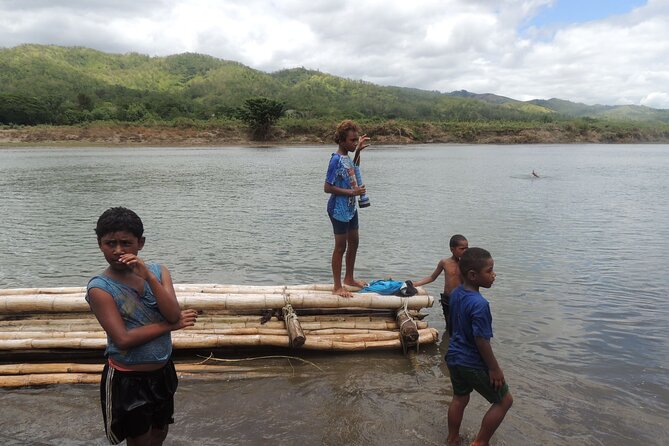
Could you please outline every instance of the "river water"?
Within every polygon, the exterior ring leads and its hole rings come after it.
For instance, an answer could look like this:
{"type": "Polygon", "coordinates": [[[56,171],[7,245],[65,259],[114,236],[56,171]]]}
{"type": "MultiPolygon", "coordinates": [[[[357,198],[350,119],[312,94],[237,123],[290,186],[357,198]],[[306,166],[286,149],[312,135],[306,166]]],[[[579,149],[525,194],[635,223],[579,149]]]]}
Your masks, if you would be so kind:
{"type": "MultiPolygon", "coordinates": [[[[373,206],[360,211],[361,241],[356,271],[361,279],[418,279],[431,273],[439,259],[449,255],[448,238],[462,232],[473,246],[482,246],[492,252],[498,277],[492,289],[482,292],[491,303],[495,335],[493,346],[516,402],[493,439],[494,445],[669,445],[669,270],[669,145],[421,145],[371,147],[363,155],[362,171],[373,206]]],[[[0,287],[84,286],[90,276],[106,267],[93,232],[96,219],[107,207],[122,205],[133,209],[144,219],[147,241],[142,256],[167,264],[177,283],[291,284],[329,282],[332,238],[322,185],[332,147],[279,147],[263,148],[8,148],[0,150],[0,287]]],[[[166,444],[445,445],[447,408],[453,394],[443,360],[448,341],[444,339],[406,358],[401,352],[307,353],[303,356],[323,370],[293,362],[277,377],[209,382],[182,379],[177,395],[175,420],[166,444]]],[[[95,384],[0,390],[0,440],[2,444],[105,445],[95,384]]],[[[462,426],[466,438],[473,439],[488,404],[479,396],[473,396],[462,426]]],[[[428,310],[428,322],[443,334],[443,315],[438,305],[428,310]]],[[[442,278],[426,288],[438,297],[442,278]]]]}

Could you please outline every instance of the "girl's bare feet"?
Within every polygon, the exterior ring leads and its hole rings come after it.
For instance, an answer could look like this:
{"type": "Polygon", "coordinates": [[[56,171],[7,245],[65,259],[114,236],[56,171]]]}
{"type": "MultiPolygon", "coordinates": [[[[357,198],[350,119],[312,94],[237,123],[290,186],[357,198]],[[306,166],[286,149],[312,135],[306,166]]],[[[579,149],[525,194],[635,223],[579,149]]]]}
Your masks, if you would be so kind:
{"type": "Polygon", "coordinates": [[[333,290],[333,294],[348,298],[353,297],[353,296],[352,292],[348,291],[345,287],[339,287],[341,288],[336,288],[333,290]]]}
{"type": "Polygon", "coordinates": [[[346,281],[345,279],[344,284],[346,285],[355,287],[362,288],[366,287],[368,285],[366,282],[358,280],[346,281]]]}

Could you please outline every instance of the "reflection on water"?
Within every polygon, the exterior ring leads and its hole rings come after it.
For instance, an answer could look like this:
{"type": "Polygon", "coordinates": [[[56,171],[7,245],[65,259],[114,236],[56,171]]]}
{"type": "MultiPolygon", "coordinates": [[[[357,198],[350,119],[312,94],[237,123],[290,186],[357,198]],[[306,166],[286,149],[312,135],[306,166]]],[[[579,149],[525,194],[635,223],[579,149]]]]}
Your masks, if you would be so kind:
{"type": "MultiPolygon", "coordinates": [[[[516,401],[493,441],[495,445],[600,445],[663,444],[669,432],[669,376],[665,359],[669,356],[669,281],[666,270],[669,236],[667,207],[669,154],[668,146],[435,146],[375,147],[366,153],[362,169],[373,205],[361,211],[361,243],[356,270],[361,278],[420,278],[432,271],[439,258],[448,255],[447,239],[454,233],[465,233],[471,245],[488,248],[495,258],[498,277],[494,287],[484,293],[492,303],[495,333],[494,347],[516,401]]],[[[329,281],[332,239],[322,186],[331,147],[315,148],[280,148],[8,149],[0,150],[0,287],[80,285],[105,266],[92,233],[96,218],[107,207],[121,205],[135,209],[145,222],[147,241],[143,256],[169,265],[177,282],[208,282],[254,284],[288,284],[329,281]]],[[[296,366],[286,367],[286,375],[265,379],[212,382],[182,381],[177,397],[177,413],[169,444],[380,444],[444,444],[451,389],[443,360],[447,339],[407,359],[398,352],[371,352],[351,354],[306,354],[325,371],[296,366]]],[[[4,444],[104,444],[96,387],[83,385],[1,391],[0,440],[4,444]]],[[[473,396],[462,428],[471,439],[488,404],[473,396]]],[[[428,322],[443,331],[443,320],[439,306],[429,310],[428,322]]],[[[436,296],[442,285],[436,282],[427,287],[436,296]]]]}

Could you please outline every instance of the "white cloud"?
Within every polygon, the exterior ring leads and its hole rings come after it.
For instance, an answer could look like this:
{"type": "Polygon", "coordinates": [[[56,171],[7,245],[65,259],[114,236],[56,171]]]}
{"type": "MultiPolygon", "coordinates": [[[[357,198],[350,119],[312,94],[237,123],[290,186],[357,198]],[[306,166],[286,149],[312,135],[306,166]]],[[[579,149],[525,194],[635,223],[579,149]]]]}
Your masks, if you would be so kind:
{"type": "Polygon", "coordinates": [[[129,1],[75,0],[26,1],[10,0],[0,3],[0,46],[9,47],[22,43],[37,43],[86,46],[113,52],[138,52],[153,55],[165,55],[190,51],[236,61],[266,71],[302,66],[341,76],[383,84],[444,91],[464,89],[476,92],[489,92],[520,99],[557,97],[579,102],[609,104],[630,103],[667,107],[665,86],[669,85],[669,41],[664,35],[669,26],[669,5],[664,0],[650,0],[646,5],[627,14],[550,31],[522,30],[530,17],[553,0],[429,0],[410,2],[397,0],[335,1],[287,0],[280,2],[265,0],[174,0],[129,1]]]}
{"type": "Polygon", "coordinates": [[[650,107],[656,108],[669,109],[669,93],[665,92],[652,92],[647,95],[641,99],[640,104],[650,107]]]}

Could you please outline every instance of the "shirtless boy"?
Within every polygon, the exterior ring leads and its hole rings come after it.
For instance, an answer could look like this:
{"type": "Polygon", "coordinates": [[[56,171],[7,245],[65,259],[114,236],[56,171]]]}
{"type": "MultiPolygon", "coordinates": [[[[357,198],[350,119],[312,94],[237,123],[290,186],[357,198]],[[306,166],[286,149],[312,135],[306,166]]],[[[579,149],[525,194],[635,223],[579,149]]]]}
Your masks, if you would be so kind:
{"type": "Polygon", "coordinates": [[[436,280],[439,275],[444,271],[444,290],[441,294],[441,303],[447,327],[449,326],[449,298],[451,291],[462,283],[459,266],[459,261],[463,254],[468,249],[468,241],[463,235],[457,234],[451,237],[449,244],[452,255],[439,261],[437,266],[431,275],[420,280],[413,282],[415,286],[422,286],[430,283],[436,280]]]}

